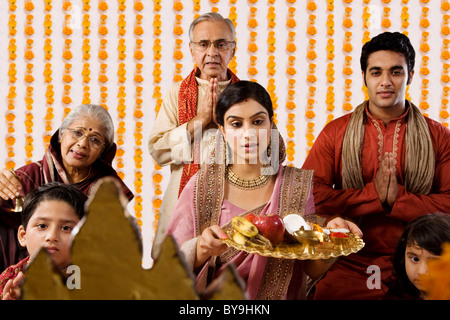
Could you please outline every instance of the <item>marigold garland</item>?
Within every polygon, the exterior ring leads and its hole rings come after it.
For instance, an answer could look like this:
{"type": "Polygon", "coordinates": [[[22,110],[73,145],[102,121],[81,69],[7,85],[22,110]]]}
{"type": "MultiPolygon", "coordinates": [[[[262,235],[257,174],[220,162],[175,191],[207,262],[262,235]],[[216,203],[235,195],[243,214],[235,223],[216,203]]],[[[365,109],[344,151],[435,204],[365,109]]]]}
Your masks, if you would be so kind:
{"type": "Polygon", "coordinates": [[[82,52],[83,66],[81,71],[83,87],[83,95],[82,104],[91,104],[90,92],[91,74],[90,68],[91,48],[89,36],[91,32],[90,27],[90,16],[89,12],[91,8],[89,0],[83,0],[84,4],[83,6],[82,35],[83,33],[82,52]]]}
{"type": "MultiPolygon", "coordinates": [[[[409,0],[402,0],[402,5],[403,5],[401,13],[401,22],[402,20],[401,26],[403,30],[402,33],[408,36],[409,20],[409,13],[408,11],[409,9],[407,5],[408,5],[409,0]]],[[[411,97],[409,91],[410,86],[408,85],[406,90],[405,97],[407,100],[411,100],[411,97]]]]}
{"type": "MultiPolygon", "coordinates": [[[[295,13],[296,10],[294,6],[289,6],[288,11],[288,16],[286,22],[286,26],[289,30],[286,48],[288,55],[288,60],[286,68],[286,72],[288,76],[288,92],[286,104],[288,115],[288,120],[286,125],[287,137],[286,150],[288,165],[292,166],[295,159],[295,144],[294,140],[295,132],[295,111],[296,107],[295,98],[295,93],[296,83],[295,76],[297,72],[295,66],[296,57],[295,59],[297,47],[296,49],[295,41],[296,33],[293,31],[296,26],[295,13]]],[[[294,5],[296,1],[291,1],[290,4],[294,5]]]]}
{"type": "Polygon", "coordinates": [[[52,56],[52,43],[50,38],[49,38],[52,34],[52,17],[51,13],[52,5],[52,0],[46,0],[44,9],[46,13],[44,23],[44,35],[46,38],[44,42],[44,58],[46,62],[44,68],[44,81],[46,84],[46,92],[45,92],[47,108],[46,107],[45,124],[45,133],[43,139],[45,149],[48,148],[53,131],[54,107],[53,109],[54,97],[53,99],[54,94],[52,80],[52,66],[51,62],[52,56]]]}
{"type": "Polygon", "coordinates": [[[25,163],[28,164],[32,162],[34,146],[33,145],[34,140],[32,136],[34,122],[33,124],[34,117],[32,112],[33,110],[33,94],[34,90],[33,83],[34,82],[33,71],[34,67],[33,60],[35,56],[33,50],[34,41],[32,38],[34,34],[33,21],[34,20],[33,11],[35,7],[32,1],[26,1],[24,4],[24,8],[27,14],[24,32],[26,39],[26,46],[24,54],[26,62],[26,70],[24,78],[26,84],[25,103],[26,110],[25,113],[25,154],[26,156],[25,163]]]}
{"type": "Polygon", "coordinates": [[[275,33],[274,29],[276,25],[276,13],[274,3],[275,5],[275,0],[269,0],[269,4],[271,5],[268,9],[267,19],[269,32],[268,33],[267,41],[268,47],[268,53],[269,53],[267,65],[267,71],[269,79],[268,81],[267,90],[271,98],[272,103],[274,111],[273,120],[276,125],[278,124],[277,113],[276,111],[278,107],[278,98],[276,94],[276,87],[275,83],[276,67],[275,57],[276,47],[276,40],[275,33]]]}
{"type": "Polygon", "coordinates": [[[174,57],[177,61],[175,65],[175,74],[173,79],[175,82],[179,82],[183,80],[182,72],[183,68],[182,60],[184,57],[182,52],[183,42],[182,38],[184,31],[182,27],[182,23],[183,15],[181,14],[184,7],[181,1],[175,1],[173,7],[174,11],[176,11],[175,20],[175,26],[173,30],[175,41],[175,46],[174,57]]]}
{"type": "MultiPolygon", "coordinates": [[[[450,88],[449,84],[450,82],[449,67],[450,69],[449,56],[444,54],[443,61],[443,65],[441,78],[441,82],[443,86],[441,109],[438,116],[442,119],[441,121],[444,126],[449,127],[448,119],[450,115],[448,111],[449,97],[450,88]]],[[[450,31],[449,25],[450,15],[448,14],[450,10],[450,2],[446,0],[441,3],[441,8],[445,13],[443,16],[443,20],[441,29],[441,33],[444,38],[442,48],[442,52],[446,51],[448,52],[450,42],[448,38],[450,31]]]]}
{"type": "MultiPolygon", "coordinates": [[[[219,12],[219,8],[217,7],[217,3],[218,4],[220,0],[210,0],[210,1],[212,4],[211,8],[211,12],[215,12],[217,13],[219,12]]],[[[252,1],[248,1],[251,2],[252,4],[252,1]]]]}
{"type": "Polygon", "coordinates": [[[63,89],[62,99],[61,101],[64,108],[64,119],[71,110],[71,103],[72,101],[70,97],[72,83],[73,79],[71,75],[72,67],[71,60],[73,57],[71,50],[72,43],[71,36],[73,34],[72,23],[72,17],[69,13],[71,12],[72,8],[72,3],[69,1],[63,1],[62,8],[65,14],[64,16],[63,35],[65,40],[63,49],[62,58],[64,62],[63,83],[64,84],[63,89]]]}
{"type": "Polygon", "coordinates": [[[100,20],[98,28],[98,32],[100,40],[100,45],[98,55],[99,60],[100,58],[100,67],[99,71],[98,80],[100,84],[100,100],[99,104],[108,110],[107,100],[108,96],[108,87],[107,87],[109,80],[107,74],[108,65],[106,62],[108,58],[108,37],[109,31],[106,25],[108,19],[108,15],[107,15],[109,7],[107,1],[98,1],[98,7],[100,14],[100,20]]]}
{"type": "Polygon", "coordinates": [[[193,8],[194,12],[196,12],[194,16],[194,20],[195,19],[199,16],[200,9],[201,11],[201,0],[193,0],[193,8]]]}
{"type": "Polygon", "coordinates": [[[247,71],[249,76],[250,81],[257,81],[255,78],[258,73],[258,71],[256,67],[257,63],[257,55],[258,47],[256,43],[257,39],[257,32],[255,31],[258,26],[258,23],[256,17],[257,12],[257,8],[252,5],[255,5],[257,1],[253,1],[250,10],[250,16],[248,22],[248,26],[250,29],[250,34],[248,48],[250,63],[249,61],[249,66],[247,71]]]}
{"type": "MultiPolygon", "coordinates": [[[[307,1],[307,10],[310,12],[309,16],[307,29],[310,36],[307,54],[307,58],[309,65],[309,74],[308,78],[312,78],[315,79],[315,74],[316,64],[313,62],[317,59],[317,54],[315,50],[316,41],[314,37],[316,36],[315,27],[316,15],[314,14],[317,8],[317,4],[313,1],[307,1]]],[[[307,98],[307,102],[306,111],[305,115],[307,120],[307,131],[305,136],[307,144],[306,152],[309,154],[309,152],[314,143],[315,138],[314,131],[315,126],[314,122],[316,115],[314,111],[314,108],[316,104],[315,94],[316,92],[315,81],[308,80],[308,84],[309,88],[307,98]]]]}
{"type": "Polygon", "coordinates": [[[327,28],[327,36],[328,38],[326,47],[327,59],[327,68],[326,72],[327,82],[326,105],[327,111],[327,119],[326,123],[331,122],[334,118],[333,112],[335,108],[335,96],[334,87],[335,77],[334,60],[335,56],[334,52],[335,50],[334,41],[333,37],[335,32],[334,25],[334,0],[327,0],[327,12],[328,12],[326,24],[327,28]]]}
{"type": "MultiPolygon", "coordinates": [[[[420,72],[422,80],[421,83],[421,98],[419,103],[419,107],[423,110],[422,111],[425,117],[429,115],[425,112],[430,106],[427,100],[428,100],[429,90],[428,91],[429,81],[428,76],[430,72],[428,68],[429,57],[428,54],[430,47],[428,43],[429,32],[427,30],[430,25],[428,17],[429,7],[423,7],[421,16],[420,25],[422,32],[422,41],[420,47],[420,52],[422,56],[421,63],[420,72]]],[[[421,1],[425,3],[424,0],[421,1]]]]}
{"type": "Polygon", "coordinates": [[[383,2],[385,5],[383,9],[383,17],[381,23],[382,26],[385,32],[386,31],[392,26],[392,24],[390,20],[390,11],[391,11],[390,7],[386,6],[390,3],[390,0],[383,0],[383,2]]]}
{"type": "Polygon", "coordinates": [[[15,36],[17,32],[16,28],[17,26],[16,17],[15,13],[16,9],[15,0],[10,0],[9,11],[10,11],[8,23],[10,39],[8,48],[10,61],[8,70],[9,82],[7,101],[8,110],[6,112],[5,116],[7,127],[7,134],[5,138],[5,144],[8,157],[5,162],[6,168],[10,169],[14,169],[16,165],[14,159],[15,155],[15,151],[14,147],[16,140],[14,136],[15,132],[14,121],[16,117],[15,114],[15,103],[17,95],[16,89],[17,73],[16,65],[15,61],[17,57],[17,48],[15,36]]]}
{"type": "Polygon", "coordinates": [[[118,60],[119,60],[117,72],[119,86],[117,96],[118,102],[117,106],[118,126],[116,132],[116,138],[117,148],[115,161],[117,165],[117,174],[122,180],[125,179],[124,167],[125,167],[123,158],[126,152],[124,148],[126,128],[125,124],[126,108],[125,100],[126,96],[125,84],[126,78],[126,66],[125,62],[126,54],[126,45],[124,36],[126,35],[126,22],[124,13],[126,9],[126,0],[118,0],[118,7],[119,13],[117,22],[119,39],[117,48],[118,54],[118,60]]]}
{"type": "MultiPolygon", "coordinates": [[[[154,22],[154,36],[155,38],[153,44],[153,59],[158,62],[154,63],[153,78],[153,82],[156,84],[153,88],[153,97],[156,101],[155,112],[157,116],[162,104],[162,96],[160,84],[162,80],[161,75],[162,73],[160,61],[162,57],[161,52],[162,49],[160,36],[161,32],[161,23],[155,24],[154,22]]],[[[163,169],[153,160],[153,169],[152,173],[153,179],[153,186],[154,194],[152,203],[153,205],[153,216],[154,214],[153,228],[155,232],[158,226],[160,214],[160,205],[158,205],[158,200],[162,202],[161,198],[162,196],[162,189],[161,185],[163,178],[160,170],[163,169]]],[[[154,1],[154,11],[158,13],[161,10],[160,1],[154,1]]],[[[155,20],[159,19],[160,15],[155,13],[155,20]]],[[[198,10],[200,9],[198,3],[198,10]]]]}
{"type": "Polygon", "coordinates": [[[348,112],[354,109],[351,102],[352,98],[352,92],[351,90],[352,86],[352,82],[351,78],[353,71],[351,67],[352,63],[352,55],[353,47],[351,43],[352,39],[352,32],[348,30],[352,29],[353,23],[351,19],[352,12],[352,8],[350,6],[353,0],[347,0],[345,9],[345,17],[343,23],[343,27],[345,31],[345,37],[343,45],[344,57],[344,62],[343,73],[345,81],[344,94],[344,100],[343,107],[344,111],[348,112]]]}
{"type": "MultiPolygon", "coordinates": [[[[230,0],[230,10],[228,18],[233,22],[233,24],[235,27],[236,29],[237,23],[237,19],[236,6],[234,5],[236,2],[236,0],[230,0]]],[[[235,55],[230,62],[228,66],[233,73],[237,74],[237,60],[236,55],[235,55]]],[[[237,43],[237,39],[235,38],[236,43],[237,43]]]]}
{"type": "Polygon", "coordinates": [[[144,54],[142,50],[144,29],[142,24],[143,16],[141,13],[144,8],[144,5],[142,1],[135,1],[134,5],[134,9],[136,13],[134,32],[136,38],[135,45],[135,51],[134,55],[135,59],[135,74],[134,79],[136,87],[135,88],[135,97],[136,95],[134,112],[135,124],[134,136],[135,146],[134,158],[135,166],[135,176],[134,180],[135,192],[136,197],[134,206],[136,221],[141,227],[143,224],[142,220],[143,204],[143,200],[141,195],[143,184],[143,177],[142,168],[143,158],[142,141],[144,137],[142,133],[143,125],[142,119],[144,115],[142,109],[143,101],[142,96],[143,88],[142,84],[144,80],[142,73],[143,65],[140,61],[144,58],[144,54]]]}

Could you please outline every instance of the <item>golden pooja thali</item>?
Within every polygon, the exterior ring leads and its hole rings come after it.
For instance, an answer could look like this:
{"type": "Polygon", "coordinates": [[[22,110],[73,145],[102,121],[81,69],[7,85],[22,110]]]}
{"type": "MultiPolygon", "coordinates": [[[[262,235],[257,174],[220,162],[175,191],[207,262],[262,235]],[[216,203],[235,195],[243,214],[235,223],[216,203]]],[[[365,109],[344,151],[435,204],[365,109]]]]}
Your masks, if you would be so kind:
{"type": "Polygon", "coordinates": [[[305,221],[301,215],[295,214],[291,214],[287,215],[283,218],[276,214],[264,216],[259,216],[252,214],[244,216],[236,216],[228,223],[223,228],[229,238],[221,240],[227,245],[246,252],[268,257],[305,260],[310,259],[325,259],[348,255],[357,252],[363,248],[365,244],[361,238],[352,233],[347,229],[330,229],[322,227],[316,224],[305,221]]]}

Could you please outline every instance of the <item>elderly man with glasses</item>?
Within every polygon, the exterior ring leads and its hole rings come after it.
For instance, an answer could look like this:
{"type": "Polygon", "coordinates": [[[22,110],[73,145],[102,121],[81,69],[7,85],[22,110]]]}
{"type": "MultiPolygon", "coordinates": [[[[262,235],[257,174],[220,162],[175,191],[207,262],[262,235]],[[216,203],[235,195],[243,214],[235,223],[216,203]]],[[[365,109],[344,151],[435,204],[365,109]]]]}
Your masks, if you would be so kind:
{"type": "Polygon", "coordinates": [[[152,253],[153,258],[157,257],[175,204],[184,187],[189,180],[198,170],[200,165],[205,159],[207,149],[205,145],[208,140],[207,136],[217,128],[213,115],[217,99],[220,93],[230,84],[239,81],[236,75],[232,73],[228,66],[235,53],[235,29],[231,20],[224,18],[219,14],[211,12],[200,16],[192,22],[189,30],[190,44],[190,51],[196,66],[188,76],[182,81],[174,84],[164,99],[149,138],[148,146],[150,154],[160,166],[170,165],[171,175],[169,183],[165,192],[161,208],[157,231],[153,246],[152,253]]]}

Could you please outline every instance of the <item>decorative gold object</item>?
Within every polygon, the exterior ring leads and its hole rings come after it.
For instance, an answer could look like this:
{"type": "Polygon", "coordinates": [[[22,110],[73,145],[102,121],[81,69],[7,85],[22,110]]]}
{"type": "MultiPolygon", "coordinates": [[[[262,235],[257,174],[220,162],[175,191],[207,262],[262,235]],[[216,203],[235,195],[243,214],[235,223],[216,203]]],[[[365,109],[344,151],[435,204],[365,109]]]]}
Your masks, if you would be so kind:
{"type": "Polygon", "coordinates": [[[12,210],[11,208],[11,212],[21,213],[23,210],[23,205],[24,197],[22,196],[17,196],[15,200],[15,206],[12,210]]]}
{"type": "Polygon", "coordinates": [[[356,253],[363,248],[365,244],[361,238],[351,233],[347,239],[341,243],[337,245],[331,241],[330,237],[326,234],[315,230],[306,230],[302,229],[297,231],[293,235],[297,242],[283,242],[271,249],[260,246],[254,245],[248,242],[244,243],[238,243],[233,240],[233,229],[231,224],[226,224],[223,228],[229,238],[222,240],[227,245],[246,252],[263,256],[276,258],[306,260],[323,259],[335,258],[341,256],[346,256],[352,253],[356,253]]]}
{"type": "Polygon", "coordinates": [[[143,269],[142,264],[142,248],[139,228],[132,217],[125,210],[125,203],[117,180],[105,178],[100,181],[98,189],[87,205],[87,213],[74,238],[71,253],[72,265],[77,267],[73,273],[64,275],[54,270],[49,255],[45,250],[41,250],[26,270],[21,299],[84,300],[130,300],[198,300],[202,299],[239,300],[246,298],[241,279],[235,270],[230,267],[204,292],[198,293],[195,287],[195,278],[191,269],[185,262],[173,238],[168,236],[163,244],[160,254],[150,269],[143,269]],[[76,282],[76,276],[79,276],[79,288],[73,287],[76,282]]]}
{"type": "Polygon", "coordinates": [[[300,230],[294,232],[293,235],[299,243],[303,245],[304,247],[304,253],[314,255],[316,252],[315,248],[319,245],[324,242],[324,233],[314,230],[305,230],[302,226],[300,230]]]}
{"type": "MultiPolygon", "coordinates": [[[[20,196],[16,197],[14,203],[15,201],[15,206],[12,210],[11,208],[11,212],[21,213],[23,210],[23,204],[24,198],[21,194],[20,196]]],[[[10,171],[13,175],[15,178],[19,179],[17,175],[15,173],[13,169],[10,169],[10,171]]]]}

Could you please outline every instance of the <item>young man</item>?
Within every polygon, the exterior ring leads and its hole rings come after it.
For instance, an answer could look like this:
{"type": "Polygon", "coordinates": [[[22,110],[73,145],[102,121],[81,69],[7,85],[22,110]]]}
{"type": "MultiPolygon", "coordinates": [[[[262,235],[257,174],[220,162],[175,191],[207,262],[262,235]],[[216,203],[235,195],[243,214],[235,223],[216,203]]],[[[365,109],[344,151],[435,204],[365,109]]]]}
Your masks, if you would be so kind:
{"type": "Polygon", "coordinates": [[[359,252],[340,259],[316,285],[315,299],[378,299],[383,297],[382,282],[391,274],[392,266],[390,258],[406,223],[423,214],[438,211],[450,213],[450,130],[439,123],[423,116],[418,108],[405,99],[405,92],[414,75],[415,52],[408,38],[404,34],[385,32],[375,37],[363,46],[360,60],[364,82],[368,90],[369,100],[356,107],[354,111],[329,123],[319,135],[302,168],[314,170],[314,194],[317,215],[328,216],[338,215],[355,220],[364,234],[365,247],[359,252]]]}

